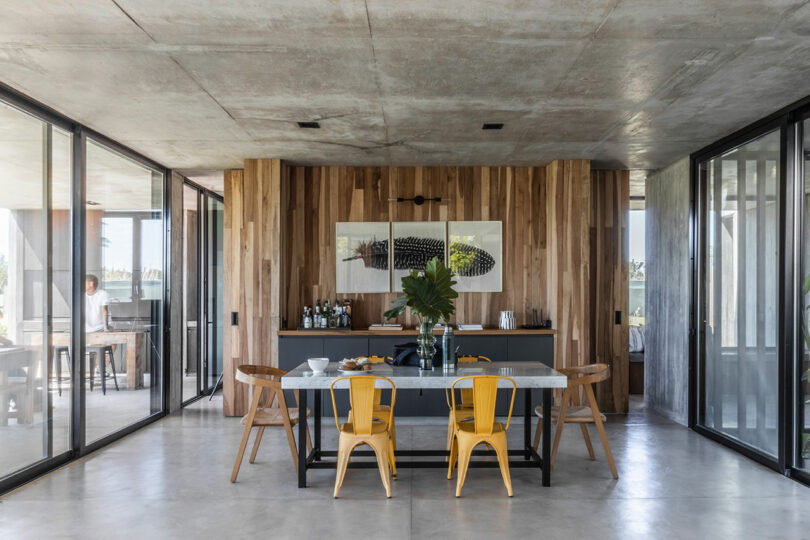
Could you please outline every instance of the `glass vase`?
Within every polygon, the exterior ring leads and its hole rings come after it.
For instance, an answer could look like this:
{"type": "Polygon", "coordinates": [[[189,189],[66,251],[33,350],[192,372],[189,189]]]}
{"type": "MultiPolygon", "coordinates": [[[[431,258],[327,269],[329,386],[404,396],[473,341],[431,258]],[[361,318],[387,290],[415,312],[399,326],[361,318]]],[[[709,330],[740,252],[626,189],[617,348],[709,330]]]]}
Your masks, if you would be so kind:
{"type": "Polygon", "coordinates": [[[420,361],[420,369],[425,370],[433,370],[433,361],[436,351],[435,347],[436,339],[433,330],[435,323],[434,321],[425,321],[420,324],[419,329],[419,333],[417,339],[418,346],[417,351],[420,361]]]}

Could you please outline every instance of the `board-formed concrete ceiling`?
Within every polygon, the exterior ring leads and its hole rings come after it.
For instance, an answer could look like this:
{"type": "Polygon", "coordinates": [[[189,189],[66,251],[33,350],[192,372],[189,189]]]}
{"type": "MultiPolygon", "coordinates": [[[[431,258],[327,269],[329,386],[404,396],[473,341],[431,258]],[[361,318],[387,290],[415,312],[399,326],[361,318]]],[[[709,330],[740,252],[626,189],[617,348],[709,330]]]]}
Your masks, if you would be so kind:
{"type": "Polygon", "coordinates": [[[28,0],[3,3],[0,18],[0,81],[191,177],[241,165],[246,157],[280,157],[297,163],[373,165],[543,164],[554,158],[591,158],[597,167],[654,170],[810,93],[810,2],[795,0],[545,0],[535,1],[435,0],[182,0],[28,0]],[[320,121],[320,130],[298,129],[296,121],[320,121]],[[505,122],[502,131],[481,131],[483,122],[505,122]]]}

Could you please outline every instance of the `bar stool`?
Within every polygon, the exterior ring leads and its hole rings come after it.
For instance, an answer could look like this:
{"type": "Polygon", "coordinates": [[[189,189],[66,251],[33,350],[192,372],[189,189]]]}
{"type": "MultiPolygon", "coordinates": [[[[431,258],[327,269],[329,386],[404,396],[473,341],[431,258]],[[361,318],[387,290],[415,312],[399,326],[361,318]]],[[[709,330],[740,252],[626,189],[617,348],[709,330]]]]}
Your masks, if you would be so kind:
{"type": "Polygon", "coordinates": [[[69,346],[65,345],[55,345],[53,348],[53,356],[51,360],[51,378],[53,378],[53,374],[55,370],[58,388],[58,395],[62,396],[61,379],[62,379],[61,375],[63,366],[63,362],[66,356],[67,361],[67,365],[69,373],[71,372],[71,359],[69,346]]]}
{"type": "Polygon", "coordinates": [[[113,353],[113,345],[102,345],[100,346],[87,346],[87,352],[90,357],[90,371],[91,375],[90,382],[90,387],[92,392],[94,385],[94,370],[96,362],[98,361],[100,375],[103,395],[106,395],[106,361],[109,359],[112,371],[112,377],[115,384],[116,391],[120,391],[118,383],[113,353]]]}

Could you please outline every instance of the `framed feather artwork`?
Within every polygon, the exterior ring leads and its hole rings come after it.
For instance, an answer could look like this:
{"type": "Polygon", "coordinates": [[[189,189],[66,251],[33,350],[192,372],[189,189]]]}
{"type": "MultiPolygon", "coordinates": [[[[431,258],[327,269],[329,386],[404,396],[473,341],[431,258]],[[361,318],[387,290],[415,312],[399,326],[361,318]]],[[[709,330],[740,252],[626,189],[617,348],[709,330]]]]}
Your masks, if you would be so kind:
{"type": "Polygon", "coordinates": [[[446,248],[447,222],[393,222],[392,227],[393,251],[392,292],[402,292],[401,279],[413,270],[424,270],[427,262],[438,256],[446,265],[446,248]]]}
{"type": "Polygon", "coordinates": [[[456,291],[461,292],[502,292],[502,221],[450,221],[448,225],[449,267],[456,275],[456,291]]]}
{"type": "Polygon", "coordinates": [[[386,222],[336,222],[336,293],[367,293],[390,292],[389,255],[390,223],[386,222]]]}

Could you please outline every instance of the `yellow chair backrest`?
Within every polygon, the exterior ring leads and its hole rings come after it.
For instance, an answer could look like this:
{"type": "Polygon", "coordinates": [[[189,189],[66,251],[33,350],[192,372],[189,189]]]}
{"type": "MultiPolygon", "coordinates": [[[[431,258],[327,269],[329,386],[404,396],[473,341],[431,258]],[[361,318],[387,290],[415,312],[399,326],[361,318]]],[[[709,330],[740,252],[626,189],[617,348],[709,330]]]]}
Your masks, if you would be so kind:
{"type": "Polygon", "coordinates": [[[392,381],[386,377],[359,375],[340,377],[332,382],[330,389],[336,425],[340,431],[339,422],[335,400],[334,385],[342,380],[349,380],[350,403],[352,414],[353,432],[358,435],[371,435],[373,416],[375,402],[379,403],[378,398],[380,390],[375,388],[377,380],[383,380],[390,384],[392,390],[390,407],[393,414],[396,393],[396,389],[392,381]]]}
{"type": "Polygon", "coordinates": [[[475,432],[479,435],[491,435],[494,424],[498,385],[500,380],[508,380],[512,385],[512,390],[506,428],[507,430],[510,424],[516,390],[516,383],[512,378],[492,375],[478,375],[457,378],[451,386],[452,406],[456,408],[455,393],[455,387],[461,380],[472,379],[472,400],[475,432]]]}
{"type": "Polygon", "coordinates": [[[483,361],[488,362],[493,362],[489,357],[478,355],[463,355],[458,357],[458,362],[463,363],[483,361]]]}

